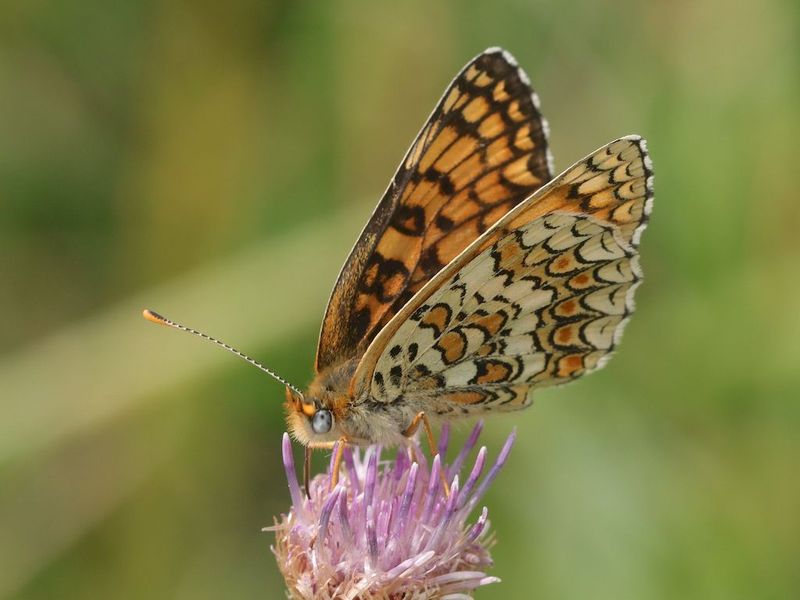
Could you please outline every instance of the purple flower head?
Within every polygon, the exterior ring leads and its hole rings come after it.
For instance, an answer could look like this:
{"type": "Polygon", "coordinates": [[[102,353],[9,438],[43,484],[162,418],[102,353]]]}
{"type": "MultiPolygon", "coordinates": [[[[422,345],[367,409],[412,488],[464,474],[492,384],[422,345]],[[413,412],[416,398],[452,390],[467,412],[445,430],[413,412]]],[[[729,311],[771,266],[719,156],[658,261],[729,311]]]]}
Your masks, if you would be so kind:
{"type": "Polygon", "coordinates": [[[443,466],[439,456],[445,456],[448,443],[448,427],[443,427],[438,454],[429,466],[418,446],[412,446],[417,462],[400,449],[393,461],[380,461],[381,447],[372,445],[364,450],[345,448],[338,485],[330,491],[331,465],[325,474],[317,475],[310,483],[310,498],[305,497],[297,480],[289,435],[283,436],[283,458],[293,505],[270,529],[276,532],[274,553],[292,599],[432,599],[436,598],[469,599],[474,588],[500,580],[485,573],[491,564],[488,510],[484,506],[474,523],[468,522],[468,518],[506,461],[515,438],[515,432],[508,437],[495,463],[481,480],[486,464],[487,449],[482,446],[463,484],[459,477],[461,468],[476,443],[483,425],[479,422],[452,464],[443,466]],[[450,484],[450,495],[443,489],[442,474],[450,484]]]}

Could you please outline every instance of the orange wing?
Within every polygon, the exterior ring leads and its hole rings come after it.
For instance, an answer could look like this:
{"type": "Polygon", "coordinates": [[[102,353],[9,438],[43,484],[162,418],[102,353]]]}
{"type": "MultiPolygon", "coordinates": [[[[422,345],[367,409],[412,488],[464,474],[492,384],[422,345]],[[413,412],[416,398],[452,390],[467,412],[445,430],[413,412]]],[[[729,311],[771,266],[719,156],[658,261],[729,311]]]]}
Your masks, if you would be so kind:
{"type": "Polygon", "coordinates": [[[552,178],[551,160],[547,144],[547,125],[539,111],[538,100],[525,76],[509,53],[499,49],[489,49],[469,63],[455,78],[412,145],[347,260],[334,287],[322,325],[316,360],[317,372],[361,354],[383,325],[430,279],[507,212],[552,178]]]}

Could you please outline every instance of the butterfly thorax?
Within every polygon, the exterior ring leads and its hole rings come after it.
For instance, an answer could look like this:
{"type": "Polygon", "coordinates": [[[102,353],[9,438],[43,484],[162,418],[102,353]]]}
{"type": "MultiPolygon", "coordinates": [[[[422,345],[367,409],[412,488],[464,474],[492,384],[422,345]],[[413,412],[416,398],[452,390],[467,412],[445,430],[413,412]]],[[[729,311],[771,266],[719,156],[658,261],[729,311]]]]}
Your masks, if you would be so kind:
{"type": "Polygon", "coordinates": [[[357,366],[357,359],[349,359],[333,365],[316,374],[307,389],[306,396],[319,401],[322,406],[331,410],[337,420],[344,418],[353,402],[349,389],[352,378],[357,366]]]}

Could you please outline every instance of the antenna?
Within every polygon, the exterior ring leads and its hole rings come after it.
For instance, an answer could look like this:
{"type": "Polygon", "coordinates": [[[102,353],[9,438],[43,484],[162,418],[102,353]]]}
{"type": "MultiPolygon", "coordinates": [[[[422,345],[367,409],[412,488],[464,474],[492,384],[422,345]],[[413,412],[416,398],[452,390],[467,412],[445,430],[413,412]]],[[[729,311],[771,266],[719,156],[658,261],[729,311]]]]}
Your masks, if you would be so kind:
{"type": "Polygon", "coordinates": [[[257,361],[225,343],[204,333],[188,327],[167,318],[149,309],[144,309],[142,314],[145,319],[154,323],[174,328],[198,336],[219,346],[241,358],[269,375],[302,397],[302,392],[297,388],[271,370],[267,368],[257,361]]]}

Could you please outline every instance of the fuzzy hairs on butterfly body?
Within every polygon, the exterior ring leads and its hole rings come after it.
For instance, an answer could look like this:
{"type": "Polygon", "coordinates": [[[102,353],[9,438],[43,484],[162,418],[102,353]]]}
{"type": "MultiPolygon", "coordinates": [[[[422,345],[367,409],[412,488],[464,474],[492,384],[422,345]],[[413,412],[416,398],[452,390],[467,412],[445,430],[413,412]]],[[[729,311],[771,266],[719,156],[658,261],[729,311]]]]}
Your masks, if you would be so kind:
{"type": "Polygon", "coordinates": [[[350,385],[357,361],[351,360],[331,367],[317,374],[305,393],[301,395],[286,387],[286,402],[287,426],[292,437],[302,444],[311,447],[330,447],[337,441],[344,438],[349,444],[364,445],[378,443],[385,446],[405,445],[408,441],[404,433],[419,410],[398,398],[397,402],[388,403],[375,401],[367,397],[353,398],[350,394],[350,385]],[[322,433],[315,431],[312,424],[315,415],[322,410],[331,411],[332,425],[329,431],[322,433]]]}

